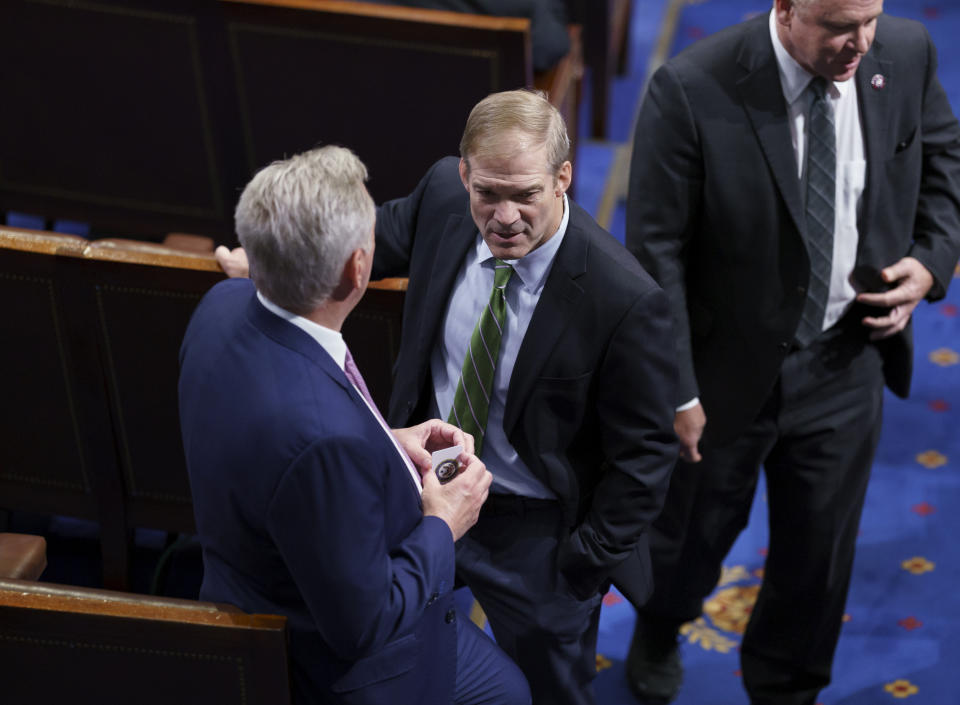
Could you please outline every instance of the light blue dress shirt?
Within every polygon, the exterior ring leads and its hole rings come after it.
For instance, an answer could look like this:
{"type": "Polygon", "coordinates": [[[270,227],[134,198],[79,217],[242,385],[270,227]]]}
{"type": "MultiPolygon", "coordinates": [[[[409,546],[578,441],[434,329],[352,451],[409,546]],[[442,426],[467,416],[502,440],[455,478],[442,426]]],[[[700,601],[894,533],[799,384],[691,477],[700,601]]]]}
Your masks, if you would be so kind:
{"type": "MultiPolygon", "coordinates": [[[[557,231],[548,240],[521,259],[509,261],[515,270],[506,289],[506,322],[502,338],[481,458],[494,477],[492,491],[554,500],[555,494],[533,475],[509,442],[503,428],[505,403],[514,365],[523,339],[558,250],[565,234],[569,219],[569,205],[565,194],[563,205],[564,213],[557,231]]],[[[439,418],[446,419],[451,409],[460,373],[474,328],[490,297],[494,280],[494,257],[478,231],[475,246],[470,248],[458,272],[444,318],[442,345],[436,347],[431,356],[431,370],[434,386],[436,410],[439,418]]]]}

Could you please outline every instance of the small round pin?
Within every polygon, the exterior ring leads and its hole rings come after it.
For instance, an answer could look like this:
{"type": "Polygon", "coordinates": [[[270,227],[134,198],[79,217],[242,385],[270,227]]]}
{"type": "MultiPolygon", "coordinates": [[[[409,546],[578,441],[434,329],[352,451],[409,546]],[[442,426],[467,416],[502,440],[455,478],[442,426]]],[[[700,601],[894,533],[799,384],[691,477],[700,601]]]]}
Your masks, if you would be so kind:
{"type": "Polygon", "coordinates": [[[452,459],[441,461],[435,469],[436,475],[441,485],[444,484],[455,478],[458,472],[458,464],[456,460],[452,459]]]}
{"type": "Polygon", "coordinates": [[[876,74],[870,79],[870,84],[874,90],[880,90],[884,88],[886,81],[885,77],[881,74],[876,74]]]}

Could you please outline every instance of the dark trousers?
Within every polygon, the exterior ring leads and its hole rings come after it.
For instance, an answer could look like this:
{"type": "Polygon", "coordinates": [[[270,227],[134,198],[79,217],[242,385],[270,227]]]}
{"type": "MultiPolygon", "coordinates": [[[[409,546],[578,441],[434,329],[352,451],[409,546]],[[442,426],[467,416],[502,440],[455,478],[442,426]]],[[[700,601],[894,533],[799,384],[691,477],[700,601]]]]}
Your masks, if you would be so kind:
{"type": "Polygon", "coordinates": [[[700,615],[702,603],[719,580],[723,559],[747,522],[761,464],[766,473],[770,540],[762,587],[742,642],[741,661],[744,683],[754,705],[813,705],[818,692],[829,683],[833,654],[838,640],[852,568],[857,531],[881,423],[883,378],[880,354],[857,326],[832,328],[807,348],[788,354],[781,375],[763,410],[736,440],[723,445],[703,444],[701,464],[680,463],[674,472],[663,513],[655,523],[651,543],[656,591],[640,615],[652,625],[678,625],[700,615]]]}
{"type": "Polygon", "coordinates": [[[469,620],[457,614],[457,665],[452,705],[530,705],[530,694],[526,680],[514,662],[507,657],[488,636],[469,620]]]}
{"type": "Polygon", "coordinates": [[[562,521],[557,502],[536,501],[523,502],[514,497],[504,498],[491,495],[476,525],[456,544],[457,575],[466,583],[486,614],[498,644],[518,665],[528,680],[534,705],[592,705],[595,701],[592,684],[596,671],[595,657],[601,598],[600,593],[583,602],[572,595],[556,567],[557,547],[570,531],[562,521]]]}

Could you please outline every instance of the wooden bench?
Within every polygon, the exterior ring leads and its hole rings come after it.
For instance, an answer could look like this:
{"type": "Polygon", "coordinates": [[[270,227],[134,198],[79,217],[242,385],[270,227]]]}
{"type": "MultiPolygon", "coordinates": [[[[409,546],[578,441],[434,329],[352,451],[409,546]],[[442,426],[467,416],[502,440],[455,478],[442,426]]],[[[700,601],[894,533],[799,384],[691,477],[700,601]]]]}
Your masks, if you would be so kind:
{"type": "MultiPolygon", "coordinates": [[[[0,227],[0,293],[10,304],[10,314],[0,318],[0,338],[13,344],[0,346],[0,363],[10,379],[0,412],[6,440],[0,447],[0,509],[79,517],[99,521],[105,587],[127,588],[131,529],[138,527],[193,534],[195,525],[177,412],[178,352],[190,315],[204,293],[224,276],[211,254],[181,252],[154,244],[123,240],[88,241],[47,233],[0,227]]],[[[399,342],[405,280],[375,282],[342,330],[377,402],[386,409],[399,342]]]]}
{"type": "Polygon", "coordinates": [[[250,615],[226,605],[79,588],[21,580],[0,579],[0,664],[7,677],[3,678],[3,702],[54,705],[65,703],[97,703],[101,705],[168,705],[173,702],[182,705],[283,705],[291,702],[289,677],[286,618],[274,615],[250,615]]]}
{"type": "Polygon", "coordinates": [[[535,85],[546,88],[563,108],[575,136],[580,63],[579,43],[562,65],[535,81],[530,56],[529,21],[336,0],[100,0],[94,4],[6,0],[0,30],[0,64],[19,67],[4,83],[4,105],[12,106],[0,135],[0,208],[88,222],[96,234],[153,239],[172,231],[202,233],[225,245],[234,241],[232,212],[239,192],[255,171],[273,160],[328,142],[352,147],[371,169],[370,189],[378,202],[409,193],[434,160],[455,153],[469,109],[489,92],[535,85]]]}

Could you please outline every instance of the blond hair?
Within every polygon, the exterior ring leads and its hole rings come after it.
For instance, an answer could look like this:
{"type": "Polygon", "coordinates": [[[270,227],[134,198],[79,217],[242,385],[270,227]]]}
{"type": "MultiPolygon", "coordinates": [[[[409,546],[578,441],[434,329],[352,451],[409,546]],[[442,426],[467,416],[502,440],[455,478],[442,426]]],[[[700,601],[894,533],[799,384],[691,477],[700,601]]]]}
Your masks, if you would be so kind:
{"type": "Polygon", "coordinates": [[[547,145],[547,165],[550,173],[556,175],[569,156],[570,142],[565,123],[559,112],[547,99],[543,91],[515,90],[491,94],[479,102],[472,110],[468,118],[460,144],[460,154],[469,169],[469,157],[489,154],[499,145],[498,138],[509,131],[517,130],[530,137],[535,145],[547,145]]]}

